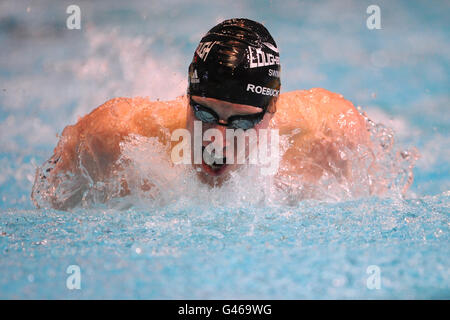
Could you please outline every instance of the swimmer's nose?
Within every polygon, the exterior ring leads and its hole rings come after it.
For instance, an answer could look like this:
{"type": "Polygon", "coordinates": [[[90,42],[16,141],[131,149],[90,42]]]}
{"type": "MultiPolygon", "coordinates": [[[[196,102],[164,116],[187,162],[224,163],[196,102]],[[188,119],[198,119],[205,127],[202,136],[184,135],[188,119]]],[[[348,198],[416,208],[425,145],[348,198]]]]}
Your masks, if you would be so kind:
{"type": "MultiPolygon", "coordinates": [[[[222,144],[223,148],[222,151],[224,162],[222,163],[225,163],[227,152],[227,147],[228,149],[231,143],[228,143],[226,137],[226,131],[227,127],[225,126],[216,125],[212,128],[219,130],[221,134],[222,138],[222,144]]],[[[214,142],[215,138],[216,137],[212,137],[212,141],[211,142],[214,142]]],[[[203,142],[207,145],[210,143],[210,142],[203,142]]]]}
{"type": "Polygon", "coordinates": [[[227,141],[227,127],[225,126],[218,126],[220,127],[219,129],[222,134],[223,144],[223,150],[225,153],[225,150],[228,146],[229,145],[227,141]]]}
{"type": "Polygon", "coordinates": [[[217,125],[213,128],[220,131],[222,136],[222,143],[225,153],[225,150],[229,145],[226,138],[226,131],[227,127],[225,126],[217,125]]]}

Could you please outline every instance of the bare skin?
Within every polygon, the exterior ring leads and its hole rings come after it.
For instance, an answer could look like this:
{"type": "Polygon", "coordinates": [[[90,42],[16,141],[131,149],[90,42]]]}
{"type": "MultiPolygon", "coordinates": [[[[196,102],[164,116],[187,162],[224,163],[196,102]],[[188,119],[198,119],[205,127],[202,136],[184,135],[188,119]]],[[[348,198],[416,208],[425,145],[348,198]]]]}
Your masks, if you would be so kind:
{"type": "MultiPolygon", "coordinates": [[[[143,98],[118,98],[110,100],[79,120],[76,124],[65,128],[50,160],[55,163],[54,168],[45,174],[50,185],[56,186],[60,181],[57,174],[70,172],[76,175],[81,174],[81,170],[86,169],[93,181],[100,181],[114,175],[120,168],[116,163],[121,153],[119,144],[131,133],[147,137],[157,137],[163,144],[170,143],[174,145],[178,142],[170,142],[170,133],[181,127],[192,131],[192,124],[195,118],[185,96],[168,102],[153,101],[143,98]],[[80,168],[80,158],[82,164],[84,168],[80,168]]],[[[339,152],[341,145],[353,150],[359,144],[370,145],[369,135],[364,120],[352,103],[340,95],[318,88],[309,90],[299,90],[281,94],[275,105],[271,106],[272,113],[267,112],[261,122],[256,125],[255,130],[263,128],[278,128],[280,135],[292,134],[291,145],[281,159],[279,174],[287,175],[293,173],[302,175],[306,181],[315,182],[326,172],[335,172],[339,169],[343,178],[351,180],[349,162],[340,156],[339,152]]],[[[261,112],[260,108],[235,104],[209,98],[193,97],[194,101],[204,104],[214,110],[220,117],[221,122],[225,122],[231,115],[256,113],[261,112]]],[[[202,169],[198,176],[204,183],[213,184],[216,179],[202,169]]],[[[67,203],[59,203],[55,200],[52,204],[55,208],[66,209],[77,204],[73,199],[67,203]]],[[[207,125],[203,130],[213,127],[223,131],[227,127],[216,125],[207,125]]],[[[230,165],[220,176],[224,177],[237,165],[230,165]]]]}
{"type": "MultiPolygon", "coordinates": [[[[261,113],[263,109],[253,106],[239,104],[235,104],[215,99],[196,96],[191,97],[194,101],[212,109],[216,112],[219,117],[219,122],[226,124],[228,118],[235,115],[248,115],[261,113]]],[[[211,185],[209,186],[220,185],[227,179],[229,172],[236,169],[239,165],[236,160],[237,150],[237,143],[232,153],[235,155],[234,164],[226,164],[220,171],[215,172],[203,162],[202,164],[193,164],[195,169],[200,168],[197,172],[198,177],[202,182],[211,185]]],[[[226,140],[226,133],[227,127],[219,125],[203,123],[202,126],[202,136],[204,135],[205,131],[212,128],[220,131],[223,139],[222,144],[224,147],[223,154],[226,154],[226,149],[229,148],[228,143],[226,140]]],[[[271,112],[267,112],[262,120],[253,127],[258,135],[260,129],[268,128],[275,113],[271,112]]],[[[194,143],[193,139],[194,135],[193,124],[196,119],[191,108],[188,108],[187,116],[186,127],[190,132],[192,140],[191,143],[194,143]]],[[[203,146],[207,146],[211,141],[203,141],[203,146]]],[[[193,151],[190,158],[194,159],[193,151]]],[[[274,104],[269,107],[274,108],[274,104]]],[[[246,148],[248,152],[248,142],[246,148]]]]}

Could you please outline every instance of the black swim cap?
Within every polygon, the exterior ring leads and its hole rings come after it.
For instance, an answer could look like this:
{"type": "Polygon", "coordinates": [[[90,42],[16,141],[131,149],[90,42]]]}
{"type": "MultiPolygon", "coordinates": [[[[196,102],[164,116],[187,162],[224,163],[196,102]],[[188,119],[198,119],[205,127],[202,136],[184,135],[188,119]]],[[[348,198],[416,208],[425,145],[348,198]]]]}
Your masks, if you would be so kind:
{"type": "Polygon", "coordinates": [[[280,90],[280,62],[278,49],[274,40],[266,28],[260,23],[248,19],[241,18],[226,20],[211,29],[201,40],[194,54],[193,60],[189,67],[189,79],[188,94],[219,99],[233,103],[256,106],[262,108],[266,111],[272,100],[278,97],[280,90]]]}

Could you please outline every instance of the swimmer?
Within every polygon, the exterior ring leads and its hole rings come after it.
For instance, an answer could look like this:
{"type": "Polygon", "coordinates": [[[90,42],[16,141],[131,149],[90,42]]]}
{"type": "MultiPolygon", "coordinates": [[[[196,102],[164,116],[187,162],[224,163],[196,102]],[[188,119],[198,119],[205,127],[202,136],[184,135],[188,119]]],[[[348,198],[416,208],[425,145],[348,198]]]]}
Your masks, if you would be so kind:
{"type": "MultiPolygon", "coordinates": [[[[342,155],[343,148],[353,150],[360,145],[368,145],[370,140],[364,119],[351,103],[338,94],[319,88],[280,93],[281,86],[280,75],[281,71],[279,50],[275,41],[264,26],[252,20],[240,18],[226,20],[212,28],[201,40],[194,53],[193,59],[189,67],[187,95],[171,101],[151,101],[145,98],[116,98],[106,102],[81,119],[74,125],[69,125],[64,129],[52,156],[47,162],[48,168],[37,171],[31,199],[43,193],[52,207],[63,210],[78,206],[89,183],[79,177],[88,175],[91,183],[114,177],[121,169],[117,161],[121,154],[120,144],[131,134],[158,138],[161,143],[175,145],[167,133],[180,128],[187,128],[194,140],[194,122],[200,120],[202,133],[211,128],[219,130],[223,137],[223,154],[227,154],[226,130],[254,130],[258,133],[262,129],[279,129],[279,136],[290,135],[289,148],[283,153],[276,175],[302,175],[302,182],[315,183],[325,174],[334,174],[340,179],[351,180],[351,162],[342,155]],[[79,181],[79,186],[68,197],[57,197],[58,186],[64,182],[64,175],[79,181]],[[42,181],[46,181],[46,191],[40,187],[42,181]]],[[[214,161],[208,164],[203,156],[201,163],[191,163],[201,182],[212,186],[220,186],[241,164],[214,161]]],[[[206,148],[211,142],[202,140],[202,147],[206,148]]],[[[124,181],[123,196],[129,192],[124,181]]],[[[171,161],[169,153],[166,161],[171,161]]]]}

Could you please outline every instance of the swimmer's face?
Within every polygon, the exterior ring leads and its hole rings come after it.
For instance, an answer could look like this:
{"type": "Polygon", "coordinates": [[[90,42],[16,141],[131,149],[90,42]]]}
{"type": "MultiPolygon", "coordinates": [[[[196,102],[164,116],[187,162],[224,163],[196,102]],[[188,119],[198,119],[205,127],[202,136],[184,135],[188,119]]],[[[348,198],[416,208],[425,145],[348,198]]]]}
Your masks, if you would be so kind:
{"type": "MultiPolygon", "coordinates": [[[[249,139],[246,138],[245,150],[238,150],[238,144],[235,137],[233,152],[234,158],[233,163],[227,163],[226,155],[231,153],[229,149],[227,154],[227,148],[232,148],[226,138],[226,130],[234,130],[228,127],[220,125],[216,123],[209,123],[201,122],[202,132],[202,150],[214,141],[216,137],[212,137],[211,141],[205,141],[204,134],[209,129],[217,129],[221,134],[223,149],[224,165],[216,164],[208,165],[203,158],[201,164],[193,164],[194,169],[196,170],[200,179],[205,183],[212,185],[220,185],[226,178],[232,170],[235,170],[243,164],[238,164],[237,158],[238,152],[245,152],[246,160],[249,154],[249,139]]],[[[218,115],[220,123],[226,124],[228,119],[233,116],[242,115],[253,115],[262,113],[263,109],[254,106],[230,103],[222,100],[197,96],[191,96],[192,100],[197,103],[212,110],[218,115]]],[[[192,107],[188,104],[187,124],[187,128],[190,132],[192,141],[192,146],[194,146],[194,121],[200,121],[195,115],[192,107]]],[[[274,113],[265,112],[263,119],[249,130],[255,130],[257,136],[260,129],[266,129],[274,113]]],[[[191,159],[194,159],[194,148],[191,148],[191,159]]]]}

